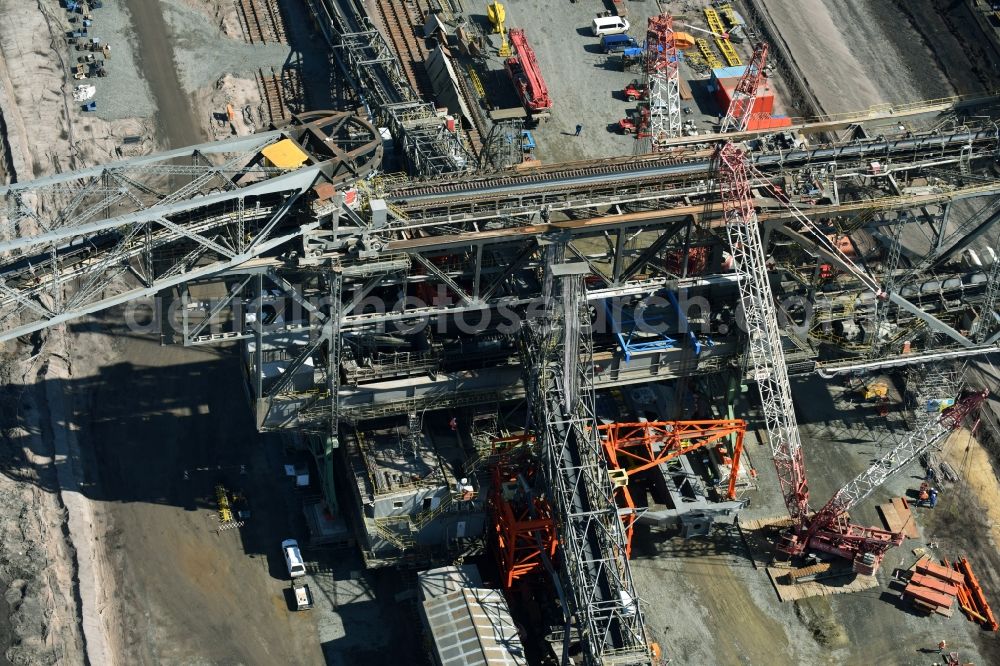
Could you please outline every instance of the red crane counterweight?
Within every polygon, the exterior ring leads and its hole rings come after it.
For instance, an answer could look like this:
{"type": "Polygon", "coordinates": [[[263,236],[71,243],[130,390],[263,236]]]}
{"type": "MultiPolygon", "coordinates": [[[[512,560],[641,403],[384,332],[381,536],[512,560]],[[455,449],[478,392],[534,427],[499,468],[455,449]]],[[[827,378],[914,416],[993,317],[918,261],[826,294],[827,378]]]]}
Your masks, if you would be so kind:
{"type": "Polygon", "coordinates": [[[506,67],[523,105],[529,113],[539,113],[549,111],[552,107],[552,102],[546,85],[542,76],[533,50],[528,42],[523,29],[511,29],[509,35],[515,54],[506,60],[506,67]]]}

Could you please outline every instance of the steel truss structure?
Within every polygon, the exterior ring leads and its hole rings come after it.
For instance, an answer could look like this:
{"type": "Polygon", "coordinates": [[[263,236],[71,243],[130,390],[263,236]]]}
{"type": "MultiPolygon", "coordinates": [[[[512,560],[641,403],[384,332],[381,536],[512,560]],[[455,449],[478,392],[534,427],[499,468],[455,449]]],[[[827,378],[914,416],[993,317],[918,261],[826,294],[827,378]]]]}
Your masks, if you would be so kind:
{"type": "MultiPolygon", "coordinates": [[[[774,251],[796,269],[830,261],[844,268],[844,282],[828,294],[852,298],[871,288],[821,236],[835,228],[821,219],[867,215],[869,210],[901,209],[999,193],[997,183],[841,198],[792,214],[776,198],[773,182],[831,162],[843,184],[864,182],[868,159],[886,160],[900,181],[933,165],[978,169],[996,159],[997,130],[972,128],[793,150],[763,150],[746,161],[726,148],[722,202],[713,191],[712,161],[702,152],[543,168],[531,173],[399,183],[368,179],[381,160],[382,140],[374,126],[350,114],[325,112],[300,116],[289,128],[7,186],[0,273],[0,338],[8,340],[81,315],[200,280],[225,280],[227,297],[206,305],[181,287],[182,321],[176,333],[184,345],[243,339],[260,429],[300,427],[327,473],[341,422],[527,397],[564,555],[560,571],[592,663],[644,663],[649,655],[627,559],[628,544],[594,415],[594,388],[716,372],[741,355],[734,318],[686,317],[702,328],[694,336],[676,336],[677,345],[623,357],[617,336],[597,329],[600,314],[620,306],[634,310],[641,299],[688,292],[752,304],[750,345],[758,384],[762,384],[772,444],[781,443],[782,487],[796,515],[809,513],[787,382],[786,341],[798,337],[778,328],[766,253],[779,235],[790,241],[774,251]],[[467,334],[459,329],[463,317],[499,317],[507,310],[529,324],[506,331],[495,325],[467,334]],[[285,139],[304,152],[304,164],[279,170],[262,153],[285,139]],[[721,261],[693,266],[692,249],[721,256],[723,230],[735,258],[735,273],[721,268],[721,261]],[[433,324],[433,336],[412,332],[414,322],[433,324]]],[[[984,329],[969,340],[948,307],[907,301],[904,284],[888,302],[958,346],[861,364],[911,363],[996,349],[996,267],[973,289],[962,288],[963,303],[979,307],[984,329]]],[[[852,359],[823,365],[830,375],[859,366],[852,359]]],[[[990,227],[994,212],[983,212],[974,223],[975,235],[990,227]]],[[[936,252],[931,261],[942,270],[961,271],[936,252]]],[[[957,245],[944,236],[939,252],[954,254],[957,245]]]]}
{"type": "Polygon", "coordinates": [[[720,132],[724,133],[733,130],[742,132],[747,130],[753,113],[753,108],[763,76],[769,47],[766,42],[759,42],[754,47],[752,57],[738,83],[720,128],[720,132]]]}
{"type": "Polygon", "coordinates": [[[657,153],[667,149],[666,139],[681,136],[682,128],[680,101],[679,56],[676,48],[672,16],[665,14],[648,18],[645,47],[644,62],[647,76],[646,81],[649,93],[648,108],[648,126],[640,130],[642,135],[649,135],[651,142],[652,152],[657,153]]]}
{"type": "Polygon", "coordinates": [[[510,456],[502,456],[493,469],[493,482],[489,496],[489,509],[492,514],[494,530],[491,538],[496,540],[495,548],[503,578],[504,589],[509,590],[518,581],[530,575],[543,573],[551,569],[558,543],[556,526],[550,505],[541,488],[535,489],[536,478],[534,460],[525,456],[515,459],[510,456]]]}
{"type": "Polygon", "coordinates": [[[309,0],[309,6],[346,79],[365,106],[371,120],[381,126],[387,126],[400,145],[412,174],[420,178],[476,169],[476,162],[467,147],[459,127],[450,132],[445,126],[444,120],[432,103],[421,100],[403,72],[398,59],[382,35],[374,26],[361,5],[350,0],[309,0]]]}
{"type": "MultiPolygon", "coordinates": [[[[186,259],[183,251],[146,286],[77,301],[54,320],[38,297],[47,287],[51,299],[55,283],[77,288],[70,278],[88,279],[107,290],[105,275],[113,268],[128,276],[143,266],[135,260],[127,271],[107,250],[109,237],[90,237],[87,252],[73,242],[88,225],[70,226],[45,218],[44,224],[64,227],[60,235],[18,240],[40,257],[56,243],[60,272],[52,274],[50,257],[8,266],[4,279],[8,306],[15,314],[0,333],[8,338],[99,309],[230,268],[231,299],[202,312],[184,308],[183,340],[186,345],[252,337],[239,325],[221,331],[217,325],[227,307],[239,308],[262,293],[248,276],[259,271],[270,283],[269,290],[284,291],[282,275],[295,276],[295,267],[275,255],[295,253],[298,263],[322,272],[336,263],[391,267],[379,277],[345,277],[344,294],[361,293],[342,305],[340,327],[351,336],[418,317],[427,320],[528,305],[540,292],[523,279],[539,269],[541,258],[537,237],[544,231],[569,233],[568,251],[589,266],[587,298],[593,302],[651,294],[666,288],[676,292],[734,284],[732,274],[705,275],[677,258],[718,243],[711,230],[725,224],[708,193],[706,203],[668,207],[671,186],[690,199],[709,187],[694,180],[704,173],[703,162],[649,160],[545,170],[534,176],[505,176],[435,184],[364,186],[363,207],[357,211],[333,201],[302,197],[320,171],[367,156],[363,166],[336,166],[333,178],[361,176],[371,170],[378,147],[370,124],[346,120],[336,144],[346,146],[347,162],[329,153],[330,142],[315,141],[318,157],[301,169],[281,174],[261,163],[251,167],[258,180],[238,182],[244,189],[225,185],[204,198],[184,179],[175,194],[157,195],[161,209],[143,214],[153,219],[170,203],[167,225],[174,214],[239,237],[239,204],[261,216],[272,200],[247,198],[244,193],[264,191],[286,205],[273,208],[288,225],[270,217],[257,223],[267,238],[247,240],[245,256],[196,227],[204,243],[165,226],[153,239],[175,253],[186,242],[199,251],[186,259]],[[378,312],[354,312],[360,300],[406,284],[444,290],[448,298],[401,303],[378,312]],[[507,222],[540,209],[570,213],[576,219],[483,226],[478,220],[507,222]],[[368,204],[384,195],[381,218],[368,204]],[[607,206],[625,207],[620,215],[604,215],[607,206]],[[594,240],[603,238],[606,250],[595,252],[594,240]],[[684,169],[683,181],[663,177],[684,169]],[[281,189],[291,182],[291,195],[281,189]]],[[[853,145],[754,157],[759,180],[842,153],[854,160],[899,149],[894,168],[900,173],[921,168],[922,152],[935,161],[960,158],[947,147],[974,143],[985,158],[996,147],[995,137],[984,131],[968,130],[953,135],[874,140],[853,145]]],[[[266,146],[294,129],[121,163],[120,169],[179,169],[170,160],[184,155],[203,162],[182,169],[209,174],[207,183],[244,168],[266,146]],[[227,149],[241,156],[213,170],[208,159],[224,161],[227,149]]],[[[345,402],[342,415],[353,420],[408,409],[473,403],[523,395],[521,386],[500,385],[455,396],[419,390],[396,405],[345,402]]],[[[778,207],[760,212],[764,235],[783,234],[814,256],[841,262],[827,247],[800,232],[802,221],[778,207]]],[[[997,337],[992,325],[978,346],[935,315],[927,303],[914,304],[896,294],[899,310],[973,351],[989,349],[997,337]]],[[[878,206],[903,208],[930,202],[947,202],[1000,190],[996,185],[978,184],[971,188],[886,197],[878,206]]],[[[419,357],[391,355],[369,366],[372,379],[411,376],[441,364],[425,353],[419,357]]],[[[657,365],[660,378],[711,371],[736,352],[732,346],[715,345],[691,361],[657,365]]],[[[651,373],[614,359],[595,380],[603,386],[647,380],[651,373]]],[[[870,200],[807,208],[805,215],[818,218],[870,209],[870,200]]],[[[18,200],[29,201],[38,182],[8,188],[8,206],[19,226],[18,200]]],[[[294,278],[300,301],[328,295],[319,285],[294,278]]],[[[281,329],[322,328],[302,314],[281,324],[281,329]]],[[[63,184],[98,174],[101,169],[56,177],[63,184]]],[[[985,279],[962,290],[966,300],[988,287],[985,279]]],[[[300,422],[291,416],[277,420],[290,426],[300,422]]],[[[118,219],[110,217],[101,224],[114,229],[118,219]]],[[[46,213],[63,209],[49,204],[46,213]]],[[[272,405],[260,413],[276,414],[272,405]]]]}
{"type": "Polygon", "coordinates": [[[650,664],[651,655],[627,557],[627,541],[614,498],[614,489],[607,471],[596,427],[590,312],[586,302],[582,277],[587,271],[585,264],[564,263],[565,239],[554,239],[546,248],[543,296],[544,309],[537,318],[526,322],[520,340],[520,350],[533,429],[540,449],[548,488],[559,527],[563,583],[571,599],[570,610],[575,618],[588,664],[650,664]]]}
{"type": "Polygon", "coordinates": [[[318,182],[336,186],[365,177],[380,162],[382,146],[375,128],[351,113],[315,112],[299,116],[289,128],[114,163],[0,188],[6,204],[0,248],[4,258],[0,279],[0,329],[6,340],[138,298],[152,296],[169,287],[245,264],[249,260],[272,252],[308,231],[333,222],[332,212],[314,197],[304,197],[318,182]],[[303,165],[291,170],[270,166],[263,154],[267,148],[285,140],[303,154],[303,165]],[[289,219],[291,210],[308,217],[289,219]]]}
{"type": "Polygon", "coordinates": [[[725,496],[731,500],[736,499],[736,488],[747,422],[740,420],[702,420],[698,421],[673,421],[603,424],[598,426],[612,478],[619,498],[620,514],[626,532],[627,552],[630,558],[634,523],[638,516],[635,503],[628,485],[631,477],[699,449],[712,446],[727,449],[719,457],[728,458],[729,474],[725,496]],[[726,446],[726,440],[734,440],[730,452],[726,446]]]}
{"type": "Polygon", "coordinates": [[[764,251],[750,187],[749,175],[741,151],[732,144],[726,144],[720,152],[720,192],[725,210],[726,229],[737,275],[752,369],[750,373],[757,385],[761,400],[763,418],[786,506],[793,520],[799,521],[809,514],[809,497],[801,444],[778,322],[778,317],[770,285],[764,251]]]}

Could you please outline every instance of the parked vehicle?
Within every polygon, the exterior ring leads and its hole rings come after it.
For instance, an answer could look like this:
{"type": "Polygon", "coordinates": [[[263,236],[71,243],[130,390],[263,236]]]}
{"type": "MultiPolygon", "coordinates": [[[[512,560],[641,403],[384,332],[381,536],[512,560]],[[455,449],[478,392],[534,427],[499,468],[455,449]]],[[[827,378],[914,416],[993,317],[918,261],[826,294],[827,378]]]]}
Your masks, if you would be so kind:
{"type": "Polygon", "coordinates": [[[289,575],[293,578],[304,576],[306,571],[299,547],[297,541],[293,539],[288,539],[281,542],[282,549],[289,575]]]}
{"type": "Polygon", "coordinates": [[[634,38],[626,34],[615,34],[611,35],[604,35],[601,39],[601,47],[604,54],[624,52],[627,48],[638,48],[638,44],[634,38]]]}
{"type": "Polygon", "coordinates": [[[592,24],[592,31],[594,36],[599,36],[626,33],[630,28],[630,23],[627,19],[617,16],[612,16],[608,17],[598,17],[593,19],[592,24]]]}
{"type": "Polygon", "coordinates": [[[636,101],[637,99],[646,100],[649,98],[649,90],[648,85],[644,83],[640,83],[637,79],[633,79],[623,90],[623,93],[629,102],[636,101]]]}
{"type": "Polygon", "coordinates": [[[308,585],[304,583],[300,584],[293,582],[292,588],[295,601],[295,609],[299,611],[311,609],[313,606],[313,598],[308,585]]]}

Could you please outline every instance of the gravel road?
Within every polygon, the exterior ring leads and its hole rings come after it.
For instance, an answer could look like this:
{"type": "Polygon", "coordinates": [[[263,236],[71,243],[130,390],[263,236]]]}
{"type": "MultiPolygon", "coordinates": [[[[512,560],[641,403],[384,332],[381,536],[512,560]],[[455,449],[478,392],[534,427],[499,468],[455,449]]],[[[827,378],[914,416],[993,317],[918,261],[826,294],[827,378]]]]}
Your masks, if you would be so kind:
{"type": "MultiPolygon", "coordinates": [[[[290,58],[291,50],[288,45],[277,44],[251,45],[239,39],[222,38],[216,26],[206,21],[203,14],[192,9],[178,0],[163,0],[159,3],[170,32],[170,40],[176,61],[179,80],[188,94],[204,86],[212,84],[225,72],[243,76],[252,76],[258,68],[272,65],[278,70],[290,58]]],[[[143,0],[130,0],[135,3],[146,4],[143,0]]]]}
{"type": "Polygon", "coordinates": [[[139,65],[149,84],[157,111],[157,132],[165,148],[173,148],[200,143],[203,139],[198,123],[191,112],[191,103],[180,84],[172,56],[173,51],[160,3],[146,0],[124,0],[133,18],[132,25],[139,65]]]}
{"type": "MultiPolygon", "coordinates": [[[[268,450],[281,447],[278,437],[257,435],[246,400],[239,356],[228,350],[160,346],[158,336],[130,336],[123,325],[94,322],[76,326],[74,379],[67,385],[90,486],[86,492],[99,508],[105,551],[115,572],[116,604],[107,610],[117,615],[124,638],[123,664],[322,664],[322,655],[313,614],[290,612],[286,596],[287,576],[278,545],[283,538],[298,536],[293,509],[280,500],[279,484],[288,480],[268,462],[268,450]],[[252,517],[243,529],[217,532],[214,491],[217,482],[246,492],[252,517]]],[[[121,312],[113,311],[105,321],[122,321],[121,312]]]]}

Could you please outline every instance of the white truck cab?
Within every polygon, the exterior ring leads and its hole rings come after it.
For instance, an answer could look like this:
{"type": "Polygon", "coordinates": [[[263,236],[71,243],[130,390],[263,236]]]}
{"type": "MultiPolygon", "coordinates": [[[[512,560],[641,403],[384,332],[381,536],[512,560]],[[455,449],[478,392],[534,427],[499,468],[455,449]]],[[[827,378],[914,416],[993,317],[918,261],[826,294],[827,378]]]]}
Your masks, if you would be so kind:
{"type": "Polygon", "coordinates": [[[306,571],[299,547],[297,541],[293,539],[288,539],[281,542],[283,554],[289,574],[293,578],[306,575],[306,571]]]}

